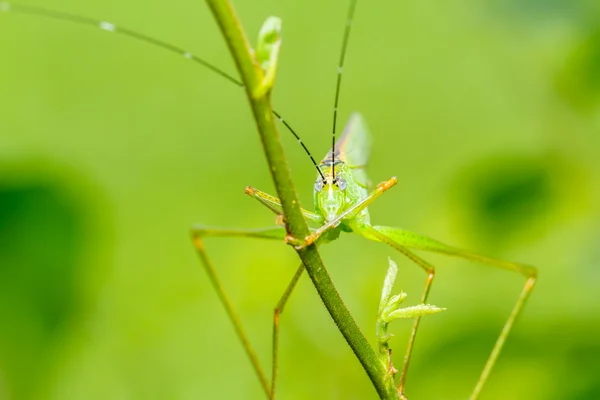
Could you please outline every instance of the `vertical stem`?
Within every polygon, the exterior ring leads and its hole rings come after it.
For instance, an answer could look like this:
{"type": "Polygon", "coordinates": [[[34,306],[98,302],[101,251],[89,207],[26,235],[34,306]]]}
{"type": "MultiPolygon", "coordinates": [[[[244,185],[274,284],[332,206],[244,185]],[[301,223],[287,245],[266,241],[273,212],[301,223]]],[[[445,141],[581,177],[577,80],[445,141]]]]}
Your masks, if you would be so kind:
{"type": "MultiPolygon", "coordinates": [[[[289,234],[296,238],[304,238],[310,233],[302,215],[285,154],[273,117],[269,95],[254,99],[252,94],[260,83],[262,72],[259,65],[255,61],[251,47],[232,6],[228,0],[206,0],[220,27],[244,83],[247,96],[251,106],[274,183],[282,205],[289,234]]],[[[363,366],[381,399],[399,399],[396,389],[385,384],[385,369],[359,329],[334,286],[325,268],[315,245],[311,245],[298,252],[315,287],[338,328],[363,366]]]]}

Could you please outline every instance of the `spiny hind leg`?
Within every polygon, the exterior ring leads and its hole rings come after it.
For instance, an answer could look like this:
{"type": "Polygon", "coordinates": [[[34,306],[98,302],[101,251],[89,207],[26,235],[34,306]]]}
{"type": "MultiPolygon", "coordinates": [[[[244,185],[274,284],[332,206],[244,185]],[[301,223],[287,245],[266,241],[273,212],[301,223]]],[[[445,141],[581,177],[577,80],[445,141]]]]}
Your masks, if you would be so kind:
{"type": "Polygon", "coordinates": [[[477,400],[481,392],[483,387],[487,380],[497,360],[507,338],[513,326],[516,319],[522,310],[525,302],[531,293],[536,282],[537,276],[529,276],[526,281],[521,293],[518,298],[516,303],[511,312],[499,336],[496,341],[491,353],[487,361],[476,385],[471,395],[470,400],[477,400]]]}
{"type": "Polygon", "coordinates": [[[383,226],[367,226],[363,231],[365,236],[371,239],[384,242],[394,246],[433,252],[458,257],[497,268],[515,272],[525,277],[526,281],[520,294],[494,345],[470,398],[470,400],[477,400],[496,362],[516,319],[521,312],[527,299],[530,295],[537,279],[537,269],[533,266],[507,261],[495,259],[445,244],[434,239],[412,232],[403,229],[383,226]]]}

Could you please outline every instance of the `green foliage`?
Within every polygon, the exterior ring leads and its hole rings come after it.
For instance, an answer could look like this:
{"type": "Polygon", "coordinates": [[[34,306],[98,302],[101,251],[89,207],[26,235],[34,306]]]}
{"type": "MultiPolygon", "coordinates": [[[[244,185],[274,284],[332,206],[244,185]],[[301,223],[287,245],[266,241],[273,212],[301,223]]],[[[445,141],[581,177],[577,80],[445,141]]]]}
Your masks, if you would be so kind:
{"type": "Polygon", "coordinates": [[[389,323],[397,319],[410,319],[438,313],[447,309],[428,304],[419,304],[415,306],[400,308],[400,304],[406,299],[407,295],[404,291],[394,295],[391,294],[397,276],[398,268],[395,262],[390,257],[388,270],[385,278],[380,301],[376,325],[376,329],[379,357],[383,365],[390,371],[387,376],[390,385],[394,384],[393,378],[395,373],[395,369],[391,358],[391,351],[389,341],[394,335],[388,332],[389,323]]]}

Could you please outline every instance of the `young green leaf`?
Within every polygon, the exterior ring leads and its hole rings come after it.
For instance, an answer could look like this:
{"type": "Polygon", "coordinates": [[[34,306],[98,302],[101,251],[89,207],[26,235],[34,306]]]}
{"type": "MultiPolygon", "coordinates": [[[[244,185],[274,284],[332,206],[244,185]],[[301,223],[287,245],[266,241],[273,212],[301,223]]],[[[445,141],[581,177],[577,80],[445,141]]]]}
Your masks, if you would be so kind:
{"type": "Polygon", "coordinates": [[[394,376],[397,371],[393,365],[391,357],[391,349],[389,345],[389,339],[394,335],[388,332],[388,326],[390,322],[396,319],[418,318],[422,316],[436,313],[446,310],[433,305],[424,304],[403,308],[399,307],[408,295],[403,292],[392,296],[392,290],[397,276],[398,268],[394,261],[390,257],[388,270],[383,285],[377,320],[376,329],[379,356],[380,360],[387,370],[386,380],[388,385],[393,385],[394,376]]]}
{"type": "Polygon", "coordinates": [[[396,279],[398,268],[394,261],[388,258],[389,262],[389,266],[384,282],[379,309],[379,313],[381,313],[387,304],[390,299],[391,293],[394,283],[396,279]]]}
{"type": "Polygon", "coordinates": [[[271,90],[274,84],[275,79],[279,53],[281,45],[281,35],[282,19],[272,16],[267,18],[260,30],[255,53],[256,60],[260,66],[264,76],[260,84],[253,93],[253,97],[258,99],[263,96],[271,90]]]}
{"type": "Polygon", "coordinates": [[[398,309],[389,313],[386,317],[386,322],[388,323],[395,319],[401,319],[414,318],[437,313],[446,310],[445,308],[440,308],[436,306],[427,304],[419,304],[419,305],[398,309]]]}

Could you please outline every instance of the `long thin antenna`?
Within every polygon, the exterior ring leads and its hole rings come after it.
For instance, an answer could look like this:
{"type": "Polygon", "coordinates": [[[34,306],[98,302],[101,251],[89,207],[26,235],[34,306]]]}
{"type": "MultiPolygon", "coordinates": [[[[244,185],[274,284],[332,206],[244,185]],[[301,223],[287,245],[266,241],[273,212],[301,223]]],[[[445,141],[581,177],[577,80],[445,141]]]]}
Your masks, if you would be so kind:
{"type": "Polygon", "coordinates": [[[325,181],[325,178],[322,172],[318,166],[318,165],[310,152],[301,139],[294,131],[288,123],[274,110],[273,109],[273,114],[283,123],[294,136],[310,158],[313,164],[317,170],[323,181],[325,181]]]}
{"type": "Polygon", "coordinates": [[[339,98],[344,61],[352,25],[354,14],[358,0],[350,0],[344,33],[340,57],[337,70],[337,79],[334,104],[333,117],[332,142],[332,163],[333,183],[336,183],[335,170],[335,155],[336,133],[336,127],[339,98]]]}
{"type": "MultiPolygon", "coordinates": [[[[234,84],[244,89],[244,85],[241,81],[200,57],[179,47],[155,38],[106,21],[99,20],[74,14],[37,7],[14,4],[6,1],[0,1],[0,12],[11,12],[70,22],[94,27],[112,33],[117,33],[155,46],[188,59],[208,69],[234,84]]],[[[296,138],[310,158],[313,164],[323,179],[324,177],[313,157],[306,146],[288,123],[273,109],[273,113],[296,138]]]]}
{"type": "Polygon", "coordinates": [[[108,32],[121,34],[158,47],[186,58],[205,67],[238,86],[244,87],[243,83],[239,80],[228,74],[212,64],[201,58],[176,46],[158,39],[145,35],[109,22],[64,12],[46,9],[39,7],[20,5],[11,3],[4,1],[0,1],[0,12],[11,12],[24,14],[59,20],[85,25],[92,26],[108,32]]]}

